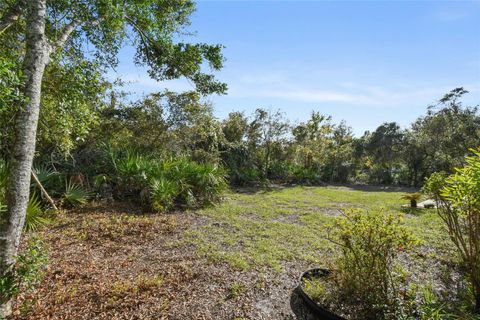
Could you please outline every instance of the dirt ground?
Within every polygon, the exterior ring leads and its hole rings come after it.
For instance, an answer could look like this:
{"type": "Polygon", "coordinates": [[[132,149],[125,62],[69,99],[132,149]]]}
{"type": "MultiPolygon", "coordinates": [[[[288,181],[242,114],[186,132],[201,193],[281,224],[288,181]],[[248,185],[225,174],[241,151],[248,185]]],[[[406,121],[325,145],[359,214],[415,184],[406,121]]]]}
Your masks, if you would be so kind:
{"type": "Polygon", "coordinates": [[[175,213],[167,215],[138,215],[138,209],[127,205],[103,206],[99,205],[68,212],[55,223],[41,232],[48,250],[50,262],[43,281],[32,293],[21,295],[15,304],[13,319],[233,319],[296,319],[309,320],[314,318],[303,305],[295,290],[300,273],[309,267],[305,262],[291,262],[284,265],[284,272],[278,272],[267,268],[238,271],[223,263],[214,263],[197,254],[195,248],[184,241],[185,232],[190,228],[205,222],[203,218],[193,213],[175,213]]]}

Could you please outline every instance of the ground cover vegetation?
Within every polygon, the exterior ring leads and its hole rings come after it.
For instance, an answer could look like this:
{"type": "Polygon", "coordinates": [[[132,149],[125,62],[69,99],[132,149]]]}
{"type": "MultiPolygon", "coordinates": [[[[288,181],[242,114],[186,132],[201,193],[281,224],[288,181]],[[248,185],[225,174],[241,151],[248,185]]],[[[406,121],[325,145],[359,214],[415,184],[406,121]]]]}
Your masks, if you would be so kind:
{"type": "Polygon", "coordinates": [[[17,298],[13,308],[15,318],[110,318],[153,317],[159,314],[165,317],[233,319],[289,318],[294,311],[286,303],[299,273],[315,264],[333,269],[331,280],[303,284],[313,298],[350,317],[354,312],[362,319],[473,319],[480,311],[479,159],[480,117],[476,106],[464,106],[461,98],[469,92],[460,86],[447,93],[405,130],[394,122],[381,124],[375,131],[356,137],[345,122],[335,123],[330,116],[314,111],[306,122],[290,123],[280,110],[257,108],[252,115],[234,111],[225,119],[217,119],[205,95],[226,93],[227,86],[202,68],[208,65],[213,72],[223,67],[222,45],[176,42],[188,38],[189,15],[195,10],[192,1],[10,1],[0,3],[0,244],[0,316],[11,314],[11,298],[17,298]],[[117,64],[116,53],[126,43],[136,46],[136,64],[147,67],[152,78],[159,80],[186,78],[194,85],[192,91],[178,93],[166,90],[135,99],[125,93],[121,80],[107,81],[106,72],[117,64]],[[415,208],[422,197],[435,199],[438,208],[421,211],[415,208]],[[186,311],[181,300],[191,294],[199,299],[186,311]],[[350,188],[325,186],[346,183],[350,188]],[[85,52],[84,45],[91,45],[93,52],[85,52]],[[410,209],[400,206],[410,201],[410,209]],[[423,196],[416,191],[423,185],[423,196]]]}

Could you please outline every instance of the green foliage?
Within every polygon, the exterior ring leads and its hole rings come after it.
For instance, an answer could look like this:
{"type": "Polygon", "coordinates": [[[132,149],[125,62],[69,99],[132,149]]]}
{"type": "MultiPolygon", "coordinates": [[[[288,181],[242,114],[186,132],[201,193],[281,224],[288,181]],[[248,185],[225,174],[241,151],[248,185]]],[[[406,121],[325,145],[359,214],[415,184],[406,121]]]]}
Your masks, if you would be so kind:
{"type": "Polygon", "coordinates": [[[408,200],[410,201],[410,205],[412,208],[416,208],[418,200],[420,200],[421,196],[421,193],[409,193],[402,195],[402,199],[408,200]]]}
{"type": "Polygon", "coordinates": [[[338,292],[337,301],[343,301],[352,305],[356,319],[385,319],[397,312],[401,298],[399,286],[402,280],[395,271],[399,268],[397,259],[399,252],[409,249],[418,242],[413,236],[402,224],[399,215],[387,214],[381,212],[368,212],[353,210],[345,213],[343,217],[337,219],[331,230],[330,241],[339,246],[340,252],[336,262],[335,280],[338,292]]]}
{"type": "Polygon", "coordinates": [[[7,183],[8,175],[8,166],[7,162],[3,161],[4,160],[0,159],[0,202],[4,201],[5,196],[6,192],[7,183]]]}
{"type": "Polygon", "coordinates": [[[227,299],[234,299],[241,295],[246,289],[242,284],[238,282],[234,282],[230,287],[228,291],[227,299]]]}
{"type": "Polygon", "coordinates": [[[178,185],[174,182],[163,178],[158,179],[153,179],[150,188],[151,197],[152,205],[153,209],[160,212],[167,211],[173,207],[175,198],[179,195],[179,190],[178,185]]]}
{"type": "Polygon", "coordinates": [[[112,152],[116,170],[113,179],[116,183],[120,197],[131,196],[142,198],[145,194],[145,190],[149,190],[147,202],[157,211],[167,211],[175,205],[190,207],[195,207],[209,205],[218,201],[221,194],[226,188],[225,173],[218,165],[207,163],[199,163],[183,158],[167,160],[158,160],[152,157],[143,156],[133,151],[128,151],[123,154],[112,152]]]}
{"type": "Polygon", "coordinates": [[[444,172],[433,172],[428,179],[426,179],[424,184],[422,188],[422,192],[427,195],[437,200],[440,200],[441,196],[441,192],[444,187],[445,187],[447,176],[444,172]]]}
{"type": "Polygon", "coordinates": [[[40,227],[46,224],[50,221],[45,214],[41,206],[41,203],[35,193],[31,193],[29,201],[27,207],[24,226],[24,231],[36,231],[40,227]]]}
{"type": "Polygon", "coordinates": [[[38,166],[33,169],[39,181],[44,185],[50,181],[51,179],[59,174],[58,172],[44,164],[39,166],[38,166]]]}
{"type": "Polygon", "coordinates": [[[72,207],[77,207],[85,204],[91,196],[90,192],[80,185],[74,182],[70,179],[71,180],[65,182],[65,190],[62,196],[65,205],[72,207]]]}
{"type": "Polygon", "coordinates": [[[0,304],[8,301],[19,293],[21,289],[27,292],[33,288],[43,277],[44,273],[43,270],[48,262],[48,257],[41,239],[37,237],[29,237],[26,249],[18,256],[16,264],[10,269],[0,276],[0,304]]]}
{"type": "Polygon", "coordinates": [[[435,294],[430,285],[423,288],[421,293],[422,301],[419,308],[419,319],[424,320],[449,320],[460,319],[453,314],[448,311],[448,307],[445,302],[442,302],[440,298],[435,294]]]}
{"type": "Polygon", "coordinates": [[[304,279],[303,283],[304,291],[315,301],[320,301],[324,300],[327,295],[327,290],[325,286],[325,279],[313,278],[311,279],[304,279]]]}
{"type": "Polygon", "coordinates": [[[480,248],[480,151],[471,150],[474,155],[465,157],[466,165],[462,168],[457,168],[456,173],[447,177],[442,185],[441,175],[432,175],[426,185],[426,189],[430,192],[434,193],[436,199],[440,199],[441,203],[437,211],[447,228],[450,238],[455,246],[460,257],[466,268],[472,287],[476,305],[477,312],[480,312],[480,251],[477,249],[480,248]]]}
{"type": "Polygon", "coordinates": [[[176,189],[177,193],[174,198],[176,203],[191,207],[202,206],[212,204],[218,201],[220,195],[224,190],[226,186],[223,172],[218,166],[210,164],[201,164],[183,159],[178,160],[162,162],[158,171],[152,174],[158,177],[162,177],[169,180],[171,185],[176,185],[175,189],[171,186],[167,189],[172,191],[176,189]]]}
{"type": "Polygon", "coordinates": [[[106,91],[105,80],[101,74],[102,70],[98,64],[90,62],[85,59],[79,57],[66,63],[62,62],[61,58],[55,59],[47,68],[44,76],[42,88],[42,105],[39,122],[37,149],[41,155],[57,155],[62,158],[70,155],[74,148],[84,142],[92,129],[98,125],[99,117],[99,111],[103,108],[106,91]]]}
{"type": "Polygon", "coordinates": [[[12,116],[15,110],[15,105],[16,105],[22,102],[22,95],[20,92],[22,81],[21,73],[17,72],[20,62],[12,59],[8,59],[7,56],[2,54],[0,60],[0,153],[4,156],[8,155],[8,148],[13,142],[13,133],[11,129],[14,125],[14,119],[12,116]]]}

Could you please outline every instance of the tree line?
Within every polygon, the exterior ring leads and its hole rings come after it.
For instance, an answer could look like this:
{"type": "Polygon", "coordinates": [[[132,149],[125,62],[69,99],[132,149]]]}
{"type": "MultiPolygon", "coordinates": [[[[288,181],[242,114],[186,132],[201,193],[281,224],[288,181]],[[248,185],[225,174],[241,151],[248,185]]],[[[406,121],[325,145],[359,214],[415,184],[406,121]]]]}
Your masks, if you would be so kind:
{"type": "MultiPolygon", "coordinates": [[[[480,140],[480,117],[476,106],[464,106],[461,98],[469,92],[462,88],[457,88],[442,96],[435,105],[428,106],[425,115],[421,116],[408,127],[403,129],[395,122],[387,122],[379,125],[375,130],[356,137],[344,120],[335,124],[330,116],[313,111],[307,121],[291,124],[281,111],[258,108],[250,115],[240,112],[231,112],[226,119],[221,120],[214,117],[212,104],[203,101],[202,96],[196,91],[180,93],[165,91],[151,94],[131,102],[121,90],[98,80],[88,84],[103,83],[103,87],[94,97],[70,110],[43,109],[40,118],[35,163],[46,164],[61,171],[84,175],[86,179],[102,173],[96,164],[105,145],[162,159],[185,158],[195,162],[213,164],[224,168],[230,184],[238,186],[265,185],[272,183],[318,184],[331,183],[349,183],[421,186],[424,180],[434,172],[452,173],[453,168],[462,166],[469,149],[477,147],[480,140]],[[62,121],[56,121],[60,116],[62,111],[62,121]]],[[[11,140],[10,133],[3,131],[1,140],[5,143],[11,140]]],[[[8,152],[8,146],[3,145],[2,154],[8,152]]],[[[8,121],[8,117],[2,117],[2,121],[8,121]]]]}

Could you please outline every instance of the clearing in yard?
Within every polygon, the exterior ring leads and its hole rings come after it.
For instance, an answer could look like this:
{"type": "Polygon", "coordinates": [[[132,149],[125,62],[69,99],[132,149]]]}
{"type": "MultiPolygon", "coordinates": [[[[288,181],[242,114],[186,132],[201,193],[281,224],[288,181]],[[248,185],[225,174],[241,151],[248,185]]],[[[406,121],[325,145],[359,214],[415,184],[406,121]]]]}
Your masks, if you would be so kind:
{"type": "MultiPolygon", "coordinates": [[[[292,187],[256,192],[229,192],[221,204],[202,210],[169,214],[142,214],[138,208],[124,204],[91,206],[67,212],[54,223],[41,232],[49,253],[50,263],[44,279],[34,292],[21,295],[15,306],[15,319],[250,319],[310,319],[308,311],[303,308],[294,291],[301,272],[313,266],[335,267],[331,265],[334,248],[327,238],[328,224],[344,210],[359,208],[367,210],[381,210],[403,214],[401,210],[403,190],[384,190],[379,188],[317,187],[292,187]]],[[[453,255],[448,251],[449,245],[438,218],[432,209],[405,215],[405,223],[423,243],[413,254],[405,258],[406,265],[415,277],[427,283],[436,279],[443,266],[450,264],[453,255]]]]}

